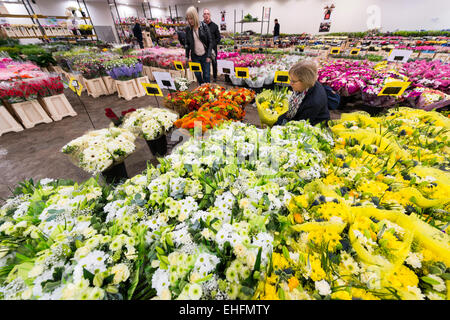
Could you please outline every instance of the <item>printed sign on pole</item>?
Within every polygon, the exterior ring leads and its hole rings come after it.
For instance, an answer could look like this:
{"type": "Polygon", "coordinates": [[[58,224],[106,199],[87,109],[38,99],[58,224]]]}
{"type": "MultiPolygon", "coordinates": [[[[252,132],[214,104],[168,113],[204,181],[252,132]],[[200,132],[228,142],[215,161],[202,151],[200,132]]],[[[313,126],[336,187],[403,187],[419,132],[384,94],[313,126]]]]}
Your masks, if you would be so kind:
{"type": "Polygon", "coordinates": [[[411,83],[412,82],[395,81],[391,81],[387,83],[386,83],[378,95],[379,96],[401,96],[411,83]]]}
{"type": "Polygon", "coordinates": [[[163,96],[162,92],[158,84],[145,83],[141,83],[145,90],[147,95],[152,96],[163,96]]]}
{"type": "Polygon", "coordinates": [[[289,84],[290,82],[289,76],[289,72],[287,71],[276,71],[274,79],[275,84],[276,83],[284,83],[289,84]]]}
{"type": "Polygon", "coordinates": [[[180,71],[184,71],[184,66],[182,62],[180,61],[173,61],[173,63],[175,67],[175,69],[180,71]]]}
{"type": "Polygon", "coordinates": [[[221,74],[231,75],[235,73],[234,70],[234,63],[233,61],[221,60],[217,60],[217,63],[218,73],[221,74]]]}
{"type": "Polygon", "coordinates": [[[354,48],[350,50],[350,55],[353,55],[354,56],[359,54],[360,50],[361,49],[355,48],[354,48]]]}
{"type": "Polygon", "coordinates": [[[387,61],[394,62],[407,62],[413,52],[412,50],[406,50],[396,49],[392,49],[387,59],[387,61]]]}
{"type": "Polygon", "coordinates": [[[340,47],[333,47],[332,49],[331,47],[330,54],[339,54],[341,49],[340,47]]]}
{"type": "Polygon", "coordinates": [[[80,96],[83,88],[82,84],[77,80],[73,77],[71,77],[69,81],[69,88],[76,93],[77,93],[78,96],[80,96]]]}
{"type": "Polygon", "coordinates": [[[235,74],[236,78],[249,78],[249,69],[246,67],[236,67],[235,70],[235,74]]]}
{"type": "Polygon", "coordinates": [[[202,72],[202,68],[200,63],[194,62],[189,62],[189,67],[192,72],[202,72]]]}
{"type": "Polygon", "coordinates": [[[174,81],[171,76],[170,73],[166,72],[152,72],[153,75],[158,85],[161,89],[175,90],[176,92],[176,87],[174,81]]]}

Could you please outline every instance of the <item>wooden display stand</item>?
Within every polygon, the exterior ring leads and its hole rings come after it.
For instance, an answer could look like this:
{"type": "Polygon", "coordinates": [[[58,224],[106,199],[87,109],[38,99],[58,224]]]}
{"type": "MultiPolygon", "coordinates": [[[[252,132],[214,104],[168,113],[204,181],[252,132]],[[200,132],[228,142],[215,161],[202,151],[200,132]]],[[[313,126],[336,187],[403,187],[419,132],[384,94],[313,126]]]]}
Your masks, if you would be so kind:
{"type": "Polygon", "coordinates": [[[150,81],[155,81],[155,79],[152,73],[152,71],[153,67],[147,66],[143,66],[143,70],[142,73],[146,76],[147,76],[150,81]]]}
{"type": "MultiPolygon", "coordinates": [[[[178,70],[169,70],[169,74],[170,73],[172,78],[175,79],[175,78],[184,77],[184,71],[178,70]]],[[[212,68],[211,69],[212,71],[212,68]]]]}
{"type": "Polygon", "coordinates": [[[64,94],[61,94],[52,96],[38,99],[41,104],[46,111],[51,117],[54,121],[58,121],[67,116],[76,116],[77,114],[73,109],[69,102],[64,94]]]}
{"type": "Polygon", "coordinates": [[[147,76],[143,76],[135,79],[136,85],[139,92],[139,97],[145,96],[146,95],[146,91],[144,87],[143,88],[142,83],[148,83],[150,82],[148,77],[147,76]]]}
{"type": "Polygon", "coordinates": [[[106,89],[108,93],[108,95],[113,94],[118,91],[115,83],[115,81],[112,77],[108,76],[102,76],[102,79],[105,85],[106,89]]]}
{"type": "Polygon", "coordinates": [[[84,81],[86,86],[87,94],[93,97],[94,98],[96,98],[102,95],[108,95],[108,91],[104,82],[102,78],[100,76],[99,78],[89,79],[85,79],[84,77],[84,81]]]}
{"type": "Polygon", "coordinates": [[[8,132],[19,132],[24,130],[22,126],[17,122],[4,106],[0,106],[0,136],[8,132]]]}
{"type": "Polygon", "coordinates": [[[26,102],[15,103],[11,104],[11,108],[20,120],[25,128],[31,128],[40,123],[49,123],[53,121],[47,114],[37,100],[33,100],[25,101],[26,102]]]}
{"type": "Polygon", "coordinates": [[[132,80],[123,81],[119,80],[115,80],[115,83],[118,95],[119,98],[123,98],[128,101],[136,97],[139,97],[141,93],[137,85],[136,79],[130,79],[132,80]]]}

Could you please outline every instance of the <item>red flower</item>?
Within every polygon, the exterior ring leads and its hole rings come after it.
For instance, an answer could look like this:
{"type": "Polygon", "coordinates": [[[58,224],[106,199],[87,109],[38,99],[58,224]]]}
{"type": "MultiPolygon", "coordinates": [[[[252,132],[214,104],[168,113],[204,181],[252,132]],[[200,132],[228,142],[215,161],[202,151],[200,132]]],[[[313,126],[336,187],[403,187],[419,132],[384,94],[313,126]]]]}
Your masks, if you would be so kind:
{"type": "Polygon", "coordinates": [[[108,118],[113,119],[117,119],[117,120],[119,119],[117,115],[113,112],[111,108],[105,108],[105,114],[108,118]]]}

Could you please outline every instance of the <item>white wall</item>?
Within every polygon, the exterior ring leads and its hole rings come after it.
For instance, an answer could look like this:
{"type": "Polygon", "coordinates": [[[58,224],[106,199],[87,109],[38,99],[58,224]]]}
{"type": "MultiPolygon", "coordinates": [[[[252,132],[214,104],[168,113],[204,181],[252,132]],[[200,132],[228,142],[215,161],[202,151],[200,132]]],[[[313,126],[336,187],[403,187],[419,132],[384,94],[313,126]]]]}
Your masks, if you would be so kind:
{"type": "MultiPolygon", "coordinates": [[[[368,30],[367,23],[369,16],[367,12],[368,6],[375,5],[380,8],[380,23],[383,31],[408,30],[424,29],[429,30],[437,30],[450,28],[450,11],[449,0],[336,0],[332,1],[326,0],[214,0],[204,3],[193,3],[199,8],[200,16],[204,7],[210,8],[212,20],[220,24],[220,10],[226,10],[227,31],[233,32],[234,10],[236,9],[237,21],[241,20],[241,9],[244,15],[248,13],[255,17],[262,18],[262,6],[271,8],[269,34],[273,29],[273,19],[278,17],[281,28],[281,33],[300,33],[304,32],[318,34],[318,29],[323,17],[323,7],[328,4],[334,3],[336,7],[331,16],[332,20],[330,32],[340,32],[363,31],[368,30]]],[[[71,5],[77,7],[77,1],[61,0],[37,0],[33,6],[36,13],[48,15],[64,15],[65,8],[71,5]]],[[[109,7],[106,0],[102,1],[86,1],[87,5],[95,25],[110,25],[115,30],[109,7]]],[[[139,16],[143,18],[142,5],[118,5],[118,10],[121,17],[139,16]]],[[[17,4],[5,4],[10,13],[21,14],[26,14],[25,6],[17,4]]],[[[157,18],[169,17],[169,9],[152,7],[152,17],[157,18]]],[[[261,24],[254,23],[252,24],[244,24],[244,30],[261,31],[261,24]]],[[[31,24],[31,19],[7,19],[11,24],[18,23],[31,24]]],[[[184,17],[188,5],[177,5],[178,15],[184,17]]],[[[168,5],[156,1],[151,5],[168,5]]],[[[267,24],[264,24],[263,34],[267,32],[267,24]]],[[[239,23],[236,27],[236,31],[240,31],[239,23]]],[[[174,9],[171,14],[175,15],[174,9]]]]}
{"type": "MultiPolygon", "coordinates": [[[[241,10],[243,10],[244,17],[248,13],[260,19],[262,15],[262,7],[271,7],[271,13],[269,33],[273,31],[273,19],[278,18],[280,25],[281,33],[300,33],[304,32],[318,34],[318,29],[324,13],[323,7],[334,2],[335,8],[331,16],[332,21],[330,32],[345,32],[366,31],[368,18],[367,10],[370,5],[377,5],[380,9],[380,23],[383,31],[408,30],[424,29],[429,30],[437,30],[450,28],[450,9],[449,0],[337,0],[331,1],[317,0],[222,0],[220,1],[209,1],[205,3],[194,3],[199,9],[200,16],[204,7],[210,8],[212,20],[219,24],[220,20],[220,10],[226,10],[227,31],[233,32],[234,26],[234,10],[236,9],[237,22],[241,19],[241,10]]],[[[261,24],[244,24],[244,30],[261,31],[261,24]]],[[[178,5],[178,11],[184,15],[188,5],[178,5]]],[[[265,24],[263,33],[267,32],[267,24],[265,24]]],[[[240,25],[236,25],[236,31],[240,31],[240,25]]]]}

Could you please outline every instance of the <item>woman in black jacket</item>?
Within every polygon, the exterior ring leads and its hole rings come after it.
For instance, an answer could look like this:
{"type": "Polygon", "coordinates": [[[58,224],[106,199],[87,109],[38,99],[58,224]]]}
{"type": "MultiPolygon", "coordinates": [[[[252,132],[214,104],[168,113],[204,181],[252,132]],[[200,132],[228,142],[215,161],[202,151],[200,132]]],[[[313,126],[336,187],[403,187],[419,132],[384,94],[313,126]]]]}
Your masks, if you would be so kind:
{"type": "Polygon", "coordinates": [[[293,65],[289,71],[290,82],[293,92],[289,100],[289,110],[284,114],[280,116],[275,125],[282,125],[291,120],[309,120],[310,125],[315,125],[323,122],[327,123],[330,118],[328,107],[328,101],[327,94],[321,83],[317,81],[318,76],[316,63],[310,60],[305,60],[293,65]]]}
{"type": "Polygon", "coordinates": [[[213,41],[208,27],[204,22],[200,22],[196,8],[192,6],[187,9],[186,16],[189,25],[186,28],[186,42],[185,46],[186,52],[186,61],[198,62],[201,64],[202,72],[194,72],[199,85],[210,82],[210,68],[211,56],[213,41]]]}

